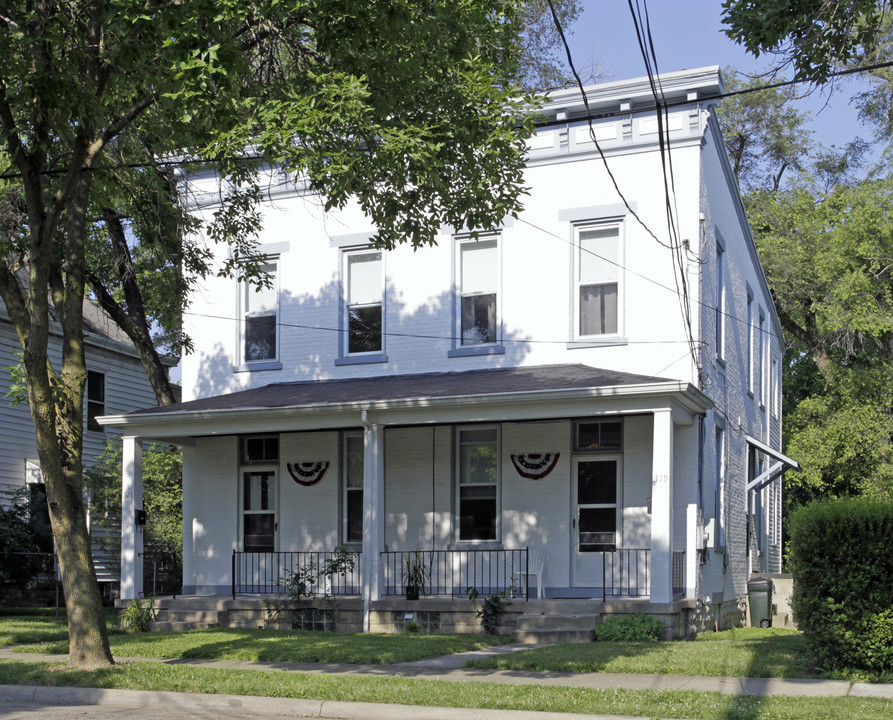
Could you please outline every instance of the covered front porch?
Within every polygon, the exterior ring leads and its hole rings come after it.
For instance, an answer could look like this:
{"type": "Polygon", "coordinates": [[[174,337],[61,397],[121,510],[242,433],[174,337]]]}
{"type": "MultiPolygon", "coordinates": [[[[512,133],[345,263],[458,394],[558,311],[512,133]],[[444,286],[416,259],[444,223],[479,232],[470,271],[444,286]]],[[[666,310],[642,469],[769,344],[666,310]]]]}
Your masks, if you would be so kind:
{"type": "Polygon", "coordinates": [[[308,592],[359,605],[363,630],[382,626],[380,608],[463,603],[473,588],[479,595],[504,594],[515,606],[545,600],[588,603],[590,609],[626,602],[676,612],[676,605],[698,599],[699,556],[704,544],[698,497],[698,415],[711,406],[708,399],[690,384],[578,366],[537,367],[281,384],[104,419],[124,431],[122,554],[122,599],[143,597],[139,513],[142,506],[141,447],[149,439],[176,443],[184,449],[184,593],[242,597],[280,594],[301,568],[322,566],[335,551],[353,556],[351,570],[316,579],[308,592]],[[406,563],[420,566],[419,600],[407,600],[406,563]]]}

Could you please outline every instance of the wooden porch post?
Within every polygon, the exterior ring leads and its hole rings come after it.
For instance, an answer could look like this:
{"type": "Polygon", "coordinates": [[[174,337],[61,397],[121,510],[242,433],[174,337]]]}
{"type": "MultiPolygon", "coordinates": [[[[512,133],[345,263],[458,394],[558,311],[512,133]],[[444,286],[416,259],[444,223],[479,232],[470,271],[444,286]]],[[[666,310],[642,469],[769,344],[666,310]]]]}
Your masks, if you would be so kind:
{"type": "Polygon", "coordinates": [[[121,537],[121,567],[120,598],[127,600],[140,598],[143,594],[143,568],[144,526],[137,523],[137,510],[143,510],[143,482],[142,449],[140,438],[126,435],[123,439],[123,451],[121,537]]]}
{"type": "Polygon", "coordinates": [[[363,626],[365,632],[370,632],[371,612],[371,603],[380,598],[381,590],[380,554],[384,549],[384,427],[369,423],[365,411],[363,415],[364,431],[363,523],[362,566],[363,626]]]}
{"type": "Polygon", "coordinates": [[[653,603],[670,603],[673,598],[672,576],[673,532],[673,422],[671,408],[667,408],[654,411],[653,444],[652,507],[651,526],[651,583],[650,598],[653,603]]]}

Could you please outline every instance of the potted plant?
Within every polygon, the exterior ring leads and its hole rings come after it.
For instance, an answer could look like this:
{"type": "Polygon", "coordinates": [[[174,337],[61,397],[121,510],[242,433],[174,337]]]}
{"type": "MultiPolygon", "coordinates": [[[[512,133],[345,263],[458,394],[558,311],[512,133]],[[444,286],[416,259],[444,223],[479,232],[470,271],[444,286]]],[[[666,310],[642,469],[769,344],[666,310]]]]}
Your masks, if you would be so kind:
{"type": "Polygon", "coordinates": [[[425,563],[421,549],[417,549],[414,554],[407,554],[403,559],[403,565],[401,571],[401,576],[402,582],[405,588],[405,595],[407,600],[418,600],[421,592],[423,590],[426,583],[430,578],[430,570],[425,563]]]}

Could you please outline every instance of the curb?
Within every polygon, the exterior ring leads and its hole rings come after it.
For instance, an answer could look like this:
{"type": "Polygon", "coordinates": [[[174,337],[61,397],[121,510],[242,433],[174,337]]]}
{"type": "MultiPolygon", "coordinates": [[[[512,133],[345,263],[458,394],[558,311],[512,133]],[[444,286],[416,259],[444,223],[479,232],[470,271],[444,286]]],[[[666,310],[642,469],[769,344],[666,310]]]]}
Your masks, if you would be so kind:
{"type": "Polygon", "coordinates": [[[123,706],[133,708],[158,708],[213,711],[243,711],[290,717],[310,717],[334,720],[620,720],[646,720],[642,717],[491,709],[459,708],[282,698],[131,690],[74,688],[14,685],[0,685],[0,700],[41,705],[123,706]]]}

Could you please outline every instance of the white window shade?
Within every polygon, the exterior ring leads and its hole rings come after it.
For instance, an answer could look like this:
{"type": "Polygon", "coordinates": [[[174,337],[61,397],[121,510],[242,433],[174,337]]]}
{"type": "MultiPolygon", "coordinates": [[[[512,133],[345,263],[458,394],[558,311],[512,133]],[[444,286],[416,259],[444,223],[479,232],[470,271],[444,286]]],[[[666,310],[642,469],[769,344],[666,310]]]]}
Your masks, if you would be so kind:
{"type": "Polygon", "coordinates": [[[381,253],[362,253],[348,256],[348,303],[352,305],[361,304],[380,303],[382,298],[382,282],[381,253]]]}
{"type": "Polygon", "coordinates": [[[276,264],[271,263],[260,266],[261,271],[270,276],[271,286],[258,288],[255,284],[245,283],[245,313],[252,313],[276,312],[278,307],[278,285],[276,277],[276,264]]]}
{"type": "Polygon", "coordinates": [[[497,243],[495,239],[486,241],[468,242],[462,244],[460,248],[461,268],[461,290],[462,294],[491,292],[495,289],[497,274],[497,243]]]}
{"type": "Polygon", "coordinates": [[[608,228],[595,228],[580,230],[579,235],[580,254],[579,263],[579,282],[592,283],[617,282],[619,275],[619,227],[610,227],[608,228]]]}

